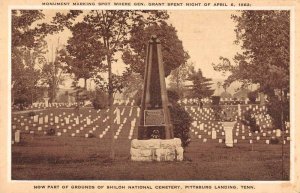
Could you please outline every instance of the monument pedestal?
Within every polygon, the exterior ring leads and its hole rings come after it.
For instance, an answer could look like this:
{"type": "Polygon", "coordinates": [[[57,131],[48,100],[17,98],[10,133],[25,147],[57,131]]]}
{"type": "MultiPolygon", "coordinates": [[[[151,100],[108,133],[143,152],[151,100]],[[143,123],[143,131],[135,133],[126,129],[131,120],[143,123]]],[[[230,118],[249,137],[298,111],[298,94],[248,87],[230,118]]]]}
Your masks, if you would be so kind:
{"type": "Polygon", "coordinates": [[[236,122],[222,122],[223,128],[224,126],[225,136],[225,145],[228,147],[233,147],[233,129],[236,122]]]}
{"type": "Polygon", "coordinates": [[[42,98],[44,99],[44,103],[45,107],[49,107],[49,99],[51,98],[47,97],[42,98]]]}
{"type": "Polygon", "coordinates": [[[178,137],[173,139],[157,139],[141,140],[135,139],[131,141],[131,147],[130,152],[132,161],[182,161],[183,159],[183,149],[181,145],[181,141],[178,137]]]}

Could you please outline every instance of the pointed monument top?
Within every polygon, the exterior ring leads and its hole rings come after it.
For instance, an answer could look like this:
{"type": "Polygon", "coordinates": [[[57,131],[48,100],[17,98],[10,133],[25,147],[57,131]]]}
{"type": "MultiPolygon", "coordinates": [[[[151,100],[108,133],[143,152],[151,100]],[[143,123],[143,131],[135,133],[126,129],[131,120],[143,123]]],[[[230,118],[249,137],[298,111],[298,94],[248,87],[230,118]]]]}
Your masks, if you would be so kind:
{"type": "Polygon", "coordinates": [[[160,43],[160,41],[157,37],[156,35],[151,35],[151,37],[149,43],[160,43]]]}

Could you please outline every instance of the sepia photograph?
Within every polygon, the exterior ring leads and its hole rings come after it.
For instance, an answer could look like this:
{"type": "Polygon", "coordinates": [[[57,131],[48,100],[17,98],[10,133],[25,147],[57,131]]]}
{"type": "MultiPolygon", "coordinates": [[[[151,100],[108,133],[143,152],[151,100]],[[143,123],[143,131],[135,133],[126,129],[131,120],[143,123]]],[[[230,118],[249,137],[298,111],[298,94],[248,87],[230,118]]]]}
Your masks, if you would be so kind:
{"type": "Polygon", "coordinates": [[[0,9],[6,11],[0,15],[3,26],[0,46],[4,51],[1,57],[5,59],[0,71],[1,110],[0,123],[1,129],[0,190],[8,193],[27,192],[145,192],[242,192],[246,193],[267,192],[299,192],[299,157],[299,134],[297,130],[297,74],[297,39],[299,35],[296,29],[296,2],[265,4],[254,1],[211,2],[147,1],[51,1],[37,1],[30,3],[3,4],[0,9]]]}
{"type": "Polygon", "coordinates": [[[174,10],[25,10],[12,10],[11,57],[11,95],[12,155],[11,179],[16,180],[212,180],[290,180],[290,10],[240,10],[236,11],[174,10]]]}

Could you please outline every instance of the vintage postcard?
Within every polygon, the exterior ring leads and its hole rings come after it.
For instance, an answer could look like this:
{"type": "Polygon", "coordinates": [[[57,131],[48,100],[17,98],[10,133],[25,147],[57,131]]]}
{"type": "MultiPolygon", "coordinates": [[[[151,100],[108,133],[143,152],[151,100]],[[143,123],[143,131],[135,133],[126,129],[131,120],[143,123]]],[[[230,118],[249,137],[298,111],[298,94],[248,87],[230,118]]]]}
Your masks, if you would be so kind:
{"type": "Polygon", "coordinates": [[[42,1],[4,0],[1,4],[0,22],[1,26],[1,86],[0,121],[1,127],[0,192],[8,193],[29,192],[196,192],[280,192],[295,193],[300,192],[299,165],[299,123],[298,116],[299,98],[297,81],[299,72],[299,14],[300,2],[295,0],[279,1],[236,1],[204,1],[116,0],[112,1],[94,0],[42,1]]]}

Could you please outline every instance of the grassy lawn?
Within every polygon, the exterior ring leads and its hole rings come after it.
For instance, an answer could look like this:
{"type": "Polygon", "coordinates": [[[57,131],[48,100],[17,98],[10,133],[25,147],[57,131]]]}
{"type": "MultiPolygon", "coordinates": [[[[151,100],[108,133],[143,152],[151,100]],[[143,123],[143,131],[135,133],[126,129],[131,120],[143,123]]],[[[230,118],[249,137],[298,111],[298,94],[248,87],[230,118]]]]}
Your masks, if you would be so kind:
{"type": "Polygon", "coordinates": [[[22,143],[12,145],[12,179],[15,180],[289,180],[289,145],[284,145],[284,175],[282,179],[282,164],[281,160],[282,150],[280,145],[254,144],[254,149],[252,152],[250,144],[237,144],[232,148],[226,148],[224,144],[210,143],[201,143],[198,139],[194,139],[185,152],[185,161],[181,162],[136,162],[130,161],[130,140],[122,139],[116,140],[116,159],[112,161],[108,159],[110,147],[110,139],[91,138],[46,136],[33,136],[29,134],[24,134],[22,143]]]}

